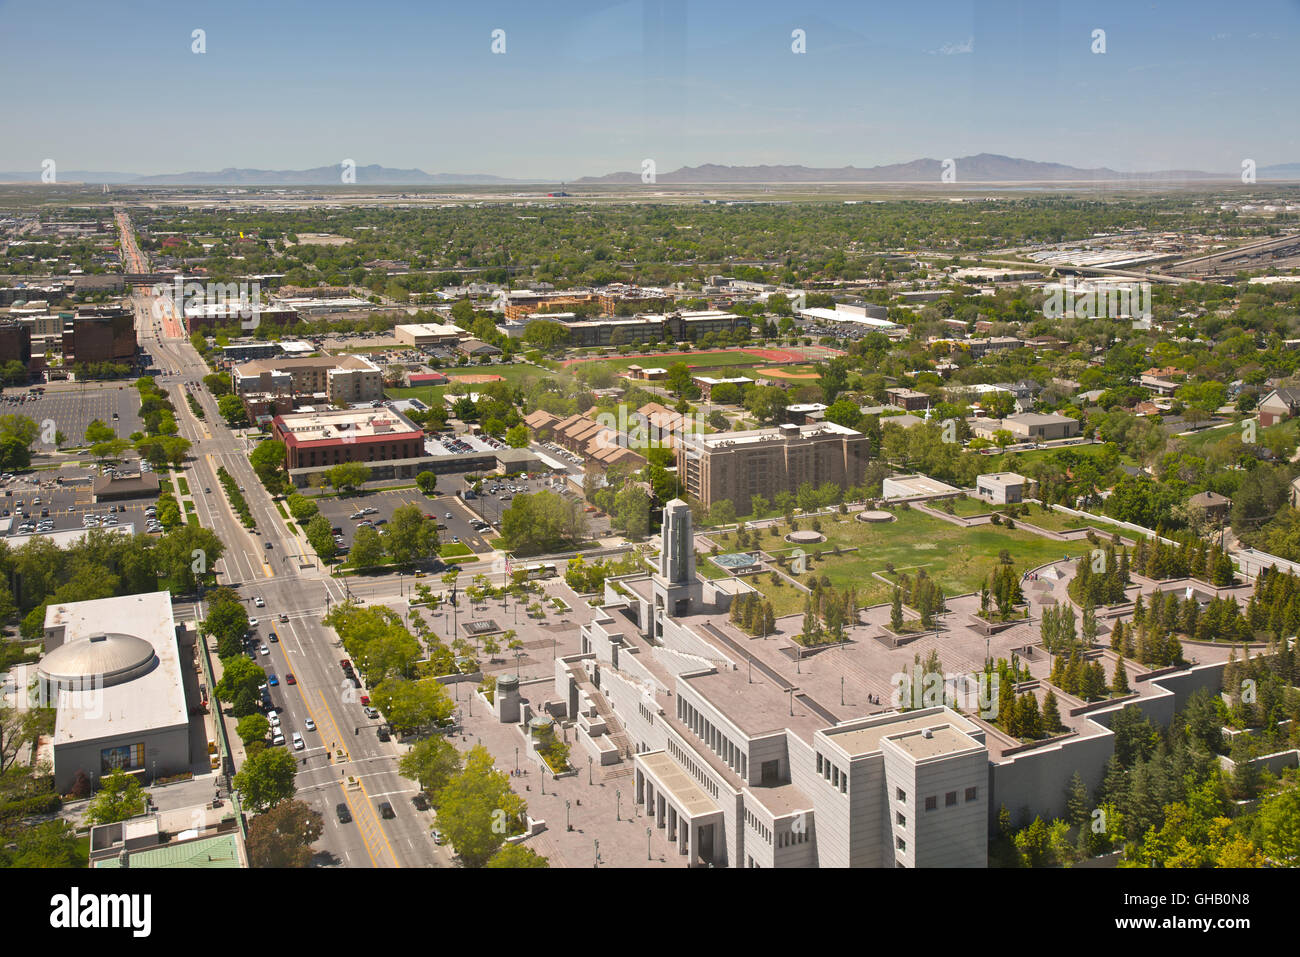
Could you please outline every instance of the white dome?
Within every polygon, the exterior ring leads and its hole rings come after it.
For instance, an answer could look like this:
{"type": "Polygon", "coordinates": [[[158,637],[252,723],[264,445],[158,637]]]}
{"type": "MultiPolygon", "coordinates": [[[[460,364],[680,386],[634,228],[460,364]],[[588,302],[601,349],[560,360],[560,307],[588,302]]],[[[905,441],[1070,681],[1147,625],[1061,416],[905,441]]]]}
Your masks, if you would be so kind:
{"type": "Polygon", "coordinates": [[[102,687],[108,687],[131,680],[150,671],[157,660],[153,646],[148,641],[133,635],[116,633],[96,635],[68,642],[49,653],[39,664],[38,671],[42,678],[55,684],[73,684],[84,685],[85,681],[98,679],[102,687]]]}

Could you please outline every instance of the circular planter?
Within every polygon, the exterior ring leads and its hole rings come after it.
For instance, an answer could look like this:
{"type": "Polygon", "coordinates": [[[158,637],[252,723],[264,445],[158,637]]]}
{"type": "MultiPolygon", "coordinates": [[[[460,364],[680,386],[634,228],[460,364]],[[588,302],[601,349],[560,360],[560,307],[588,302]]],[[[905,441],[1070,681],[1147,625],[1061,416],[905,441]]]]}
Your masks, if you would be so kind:
{"type": "Polygon", "coordinates": [[[857,513],[856,517],[858,521],[869,523],[884,523],[894,521],[896,518],[893,514],[887,511],[877,510],[870,510],[857,513]]]}
{"type": "Polygon", "coordinates": [[[824,535],[818,532],[809,529],[791,532],[784,536],[786,541],[797,545],[808,545],[820,543],[826,540],[824,535]]]}

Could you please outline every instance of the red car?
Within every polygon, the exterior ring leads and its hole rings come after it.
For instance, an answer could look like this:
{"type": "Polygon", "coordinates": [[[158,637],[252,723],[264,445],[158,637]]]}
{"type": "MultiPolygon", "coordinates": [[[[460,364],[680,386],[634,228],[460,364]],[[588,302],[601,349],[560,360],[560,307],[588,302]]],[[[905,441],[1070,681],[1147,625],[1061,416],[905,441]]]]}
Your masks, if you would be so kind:
{"type": "Polygon", "coordinates": [[[293,673],[287,673],[285,680],[287,685],[292,685],[296,684],[296,679],[293,673]]]}
{"type": "Polygon", "coordinates": [[[340,660],[341,667],[346,669],[351,667],[350,659],[345,658],[340,660]]]}
{"type": "Polygon", "coordinates": [[[370,706],[370,699],[368,695],[360,695],[360,703],[364,706],[370,706]]]}

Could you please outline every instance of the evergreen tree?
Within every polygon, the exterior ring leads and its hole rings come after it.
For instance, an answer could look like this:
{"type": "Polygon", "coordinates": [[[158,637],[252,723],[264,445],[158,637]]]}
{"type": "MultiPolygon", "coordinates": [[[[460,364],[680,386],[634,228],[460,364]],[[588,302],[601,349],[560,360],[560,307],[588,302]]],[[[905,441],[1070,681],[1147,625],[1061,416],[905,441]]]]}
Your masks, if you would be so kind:
{"type": "Polygon", "coordinates": [[[890,628],[896,633],[901,631],[904,623],[902,605],[901,589],[895,586],[893,593],[891,607],[890,628]]]}
{"type": "Polygon", "coordinates": [[[1049,689],[1044,699],[1042,715],[1042,722],[1043,730],[1048,734],[1055,734],[1062,726],[1057,699],[1053,691],[1049,689]]]}
{"type": "Polygon", "coordinates": [[[1130,690],[1128,682],[1124,656],[1121,654],[1117,659],[1111,685],[1111,690],[1119,694],[1127,694],[1130,690]]]}

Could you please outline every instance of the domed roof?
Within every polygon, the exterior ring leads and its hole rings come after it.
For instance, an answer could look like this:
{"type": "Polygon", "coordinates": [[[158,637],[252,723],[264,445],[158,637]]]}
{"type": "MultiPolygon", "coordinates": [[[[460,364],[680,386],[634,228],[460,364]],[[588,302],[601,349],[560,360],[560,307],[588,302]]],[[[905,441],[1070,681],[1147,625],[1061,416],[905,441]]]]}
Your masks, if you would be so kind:
{"type": "Polygon", "coordinates": [[[50,652],[40,663],[38,670],[43,677],[53,682],[73,682],[100,677],[105,687],[120,683],[145,673],[151,668],[156,658],[154,648],[148,641],[133,635],[115,633],[96,635],[71,641],[50,652]]]}

